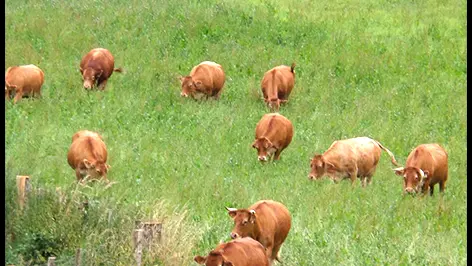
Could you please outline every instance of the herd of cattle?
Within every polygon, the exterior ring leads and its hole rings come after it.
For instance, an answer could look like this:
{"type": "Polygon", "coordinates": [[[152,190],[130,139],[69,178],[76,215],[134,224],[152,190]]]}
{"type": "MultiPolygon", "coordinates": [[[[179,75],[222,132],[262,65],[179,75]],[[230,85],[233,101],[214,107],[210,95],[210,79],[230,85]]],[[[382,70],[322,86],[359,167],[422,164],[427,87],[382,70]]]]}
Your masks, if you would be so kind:
{"type": "MultiPolygon", "coordinates": [[[[370,184],[380,158],[382,150],[388,153],[392,162],[397,168],[393,169],[395,174],[403,177],[403,189],[405,193],[433,193],[435,184],[439,184],[440,193],[444,191],[448,175],[448,156],[444,148],[437,144],[422,144],[413,149],[407,159],[405,167],[401,167],[395,159],[393,153],[376,140],[366,137],[360,137],[336,141],[322,154],[315,154],[310,163],[311,170],[308,176],[310,180],[317,180],[326,175],[335,182],[349,178],[353,184],[358,177],[363,187],[370,184]]],[[[194,260],[199,264],[212,265],[272,265],[274,260],[279,260],[280,247],[288,235],[291,225],[291,218],[288,209],[281,203],[270,200],[262,200],[245,209],[226,208],[230,217],[234,220],[234,228],[230,235],[233,240],[220,244],[206,256],[195,256],[194,260]]],[[[271,112],[263,116],[256,126],[255,139],[252,145],[257,151],[259,161],[278,160],[282,151],[291,143],[294,132],[294,128],[290,120],[278,113],[281,104],[286,103],[295,83],[294,63],[290,66],[276,66],[265,73],[261,82],[261,89],[264,100],[271,112]]],[[[81,130],[73,135],[67,158],[69,165],[75,170],[77,181],[83,182],[89,179],[103,179],[108,183],[107,172],[110,167],[107,163],[107,150],[103,138],[99,133],[86,130],[81,130]]],[[[207,60],[192,68],[189,75],[181,78],[181,96],[196,99],[213,97],[219,99],[225,82],[225,74],[221,65],[207,60]]],[[[44,72],[34,65],[8,67],[5,77],[5,98],[14,97],[14,104],[24,97],[41,96],[41,88],[44,81],[44,72]]],[[[83,87],[88,90],[96,88],[104,91],[107,81],[114,72],[122,72],[122,68],[114,68],[114,58],[107,49],[95,48],[85,55],[79,64],[83,80],[83,87]]]]}

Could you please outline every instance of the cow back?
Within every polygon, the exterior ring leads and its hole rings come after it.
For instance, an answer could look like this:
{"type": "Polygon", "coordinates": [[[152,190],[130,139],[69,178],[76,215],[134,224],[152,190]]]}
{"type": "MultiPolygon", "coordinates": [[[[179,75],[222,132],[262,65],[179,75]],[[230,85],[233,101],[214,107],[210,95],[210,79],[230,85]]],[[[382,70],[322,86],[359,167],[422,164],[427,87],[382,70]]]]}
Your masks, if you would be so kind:
{"type": "Polygon", "coordinates": [[[406,167],[415,167],[423,170],[429,171],[429,175],[431,178],[430,184],[435,184],[442,180],[447,180],[448,172],[448,155],[444,148],[438,144],[432,143],[434,144],[421,144],[411,151],[407,159],[406,163],[406,167]]]}
{"type": "Polygon", "coordinates": [[[68,162],[70,166],[74,169],[80,165],[84,161],[82,160],[86,159],[91,162],[99,160],[105,162],[107,161],[107,152],[106,145],[100,137],[91,135],[87,135],[85,136],[79,137],[74,140],[71,145],[68,154],[68,162]]]}
{"type": "Polygon", "coordinates": [[[198,81],[202,82],[204,87],[210,89],[214,89],[215,93],[222,89],[224,85],[225,81],[225,74],[222,66],[214,62],[204,61],[198,65],[193,68],[190,74],[194,82],[198,81]]]}
{"type": "Polygon", "coordinates": [[[102,80],[108,79],[112,75],[114,67],[114,58],[110,51],[106,49],[102,48],[94,48],[84,56],[81,61],[80,66],[81,69],[92,68],[98,72],[104,70],[100,78],[102,80]]]}
{"type": "Polygon", "coordinates": [[[277,113],[272,113],[270,114],[265,114],[258,123],[256,127],[256,139],[258,138],[265,137],[270,140],[273,144],[277,145],[281,148],[287,147],[291,141],[293,137],[294,132],[293,127],[293,123],[285,117],[277,113]]]}
{"type": "Polygon", "coordinates": [[[291,227],[291,219],[290,214],[287,208],[282,204],[278,202],[270,200],[262,200],[257,202],[248,208],[250,210],[255,210],[256,214],[256,222],[260,229],[260,234],[256,240],[269,236],[274,236],[274,244],[278,245],[284,242],[285,238],[286,238],[291,227]]]}
{"type": "Polygon", "coordinates": [[[242,266],[269,266],[269,261],[265,253],[264,247],[257,241],[249,237],[244,238],[236,239],[229,242],[218,245],[214,250],[221,250],[224,252],[222,254],[225,261],[231,262],[235,266],[241,265],[242,266]]]}
{"type": "Polygon", "coordinates": [[[265,73],[261,82],[261,88],[263,95],[265,99],[269,99],[278,98],[282,93],[284,96],[284,98],[287,98],[291,92],[294,86],[295,74],[291,71],[291,67],[286,66],[282,65],[273,68],[265,73]]]}
{"type": "Polygon", "coordinates": [[[5,77],[5,82],[7,87],[14,86],[21,90],[26,95],[33,93],[39,93],[41,88],[44,82],[44,72],[38,67],[34,65],[25,65],[19,66],[9,67],[6,72],[5,77]]]}
{"type": "Polygon", "coordinates": [[[358,175],[363,176],[372,171],[372,169],[376,167],[380,158],[381,150],[377,143],[373,140],[367,137],[357,137],[359,138],[354,138],[335,141],[323,155],[324,160],[332,164],[341,172],[347,171],[348,168],[358,167],[358,175]]]}

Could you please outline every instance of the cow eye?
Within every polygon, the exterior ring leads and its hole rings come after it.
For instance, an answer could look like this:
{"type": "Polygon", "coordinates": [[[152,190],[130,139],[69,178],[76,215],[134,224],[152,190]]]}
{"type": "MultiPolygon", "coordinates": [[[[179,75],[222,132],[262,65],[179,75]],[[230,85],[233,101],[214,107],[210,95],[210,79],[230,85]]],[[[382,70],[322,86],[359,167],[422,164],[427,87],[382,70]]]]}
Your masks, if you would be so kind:
{"type": "Polygon", "coordinates": [[[246,225],[247,223],[247,221],[243,221],[243,223],[241,224],[246,225]]]}

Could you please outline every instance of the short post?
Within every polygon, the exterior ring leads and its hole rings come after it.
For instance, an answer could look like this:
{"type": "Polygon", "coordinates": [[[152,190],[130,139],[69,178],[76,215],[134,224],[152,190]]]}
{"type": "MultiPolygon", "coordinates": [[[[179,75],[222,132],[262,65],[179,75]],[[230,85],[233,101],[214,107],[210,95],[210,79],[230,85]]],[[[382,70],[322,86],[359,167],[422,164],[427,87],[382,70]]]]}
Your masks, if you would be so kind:
{"type": "Polygon", "coordinates": [[[30,178],[29,176],[25,176],[17,175],[16,177],[17,181],[18,197],[18,202],[21,210],[22,209],[23,209],[26,200],[26,196],[31,190],[30,178]]]}
{"type": "Polygon", "coordinates": [[[55,263],[56,257],[49,257],[48,259],[47,266],[55,266],[55,263]]]}
{"type": "Polygon", "coordinates": [[[75,261],[75,266],[80,266],[81,264],[81,248],[77,248],[76,252],[75,261]]]}
{"type": "Polygon", "coordinates": [[[135,224],[136,229],[142,229],[144,230],[143,237],[144,245],[142,245],[146,248],[148,248],[152,241],[155,239],[159,242],[161,241],[162,229],[162,223],[161,223],[154,221],[144,222],[137,220],[136,219],[135,224]]]}
{"type": "Polygon", "coordinates": [[[141,266],[142,252],[142,242],[144,230],[142,229],[135,229],[133,235],[134,245],[135,253],[135,257],[137,265],[137,266],[141,266]]]}

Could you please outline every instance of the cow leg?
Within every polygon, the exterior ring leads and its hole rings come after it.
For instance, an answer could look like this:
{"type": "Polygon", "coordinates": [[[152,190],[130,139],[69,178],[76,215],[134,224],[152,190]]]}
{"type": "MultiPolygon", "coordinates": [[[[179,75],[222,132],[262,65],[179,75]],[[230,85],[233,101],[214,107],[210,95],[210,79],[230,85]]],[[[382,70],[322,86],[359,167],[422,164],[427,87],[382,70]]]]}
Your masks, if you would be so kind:
{"type": "Polygon", "coordinates": [[[267,245],[266,246],[266,254],[269,260],[269,265],[272,265],[273,263],[274,258],[273,253],[273,245],[272,243],[267,245]]]}
{"type": "Polygon", "coordinates": [[[440,181],[439,185],[440,193],[443,193],[445,189],[445,181],[440,181]]]}
{"type": "Polygon", "coordinates": [[[274,248],[272,252],[272,257],[279,262],[281,262],[279,254],[280,252],[281,245],[277,245],[279,246],[274,246],[274,248]]]}
{"type": "Polygon", "coordinates": [[[75,169],[77,181],[80,182],[82,179],[82,175],[81,175],[79,167],[78,167],[75,169]]]}
{"type": "Polygon", "coordinates": [[[103,91],[104,90],[107,83],[107,80],[103,80],[98,86],[99,89],[103,91]]]}
{"type": "Polygon", "coordinates": [[[434,185],[430,185],[430,195],[433,196],[434,190],[434,185]]]}
{"type": "Polygon", "coordinates": [[[367,181],[367,177],[361,177],[361,183],[362,187],[366,187],[367,181]]]}
{"type": "Polygon", "coordinates": [[[276,150],[275,154],[274,155],[274,159],[272,160],[276,161],[274,160],[279,160],[280,154],[281,154],[281,150],[276,150]]]}
{"type": "Polygon", "coordinates": [[[14,102],[12,103],[16,104],[16,102],[21,99],[22,99],[23,95],[22,90],[17,90],[16,93],[14,100],[14,102]]]}
{"type": "Polygon", "coordinates": [[[354,186],[355,182],[357,178],[358,169],[356,168],[355,168],[351,171],[350,172],[351,185],[354,186]]]}

